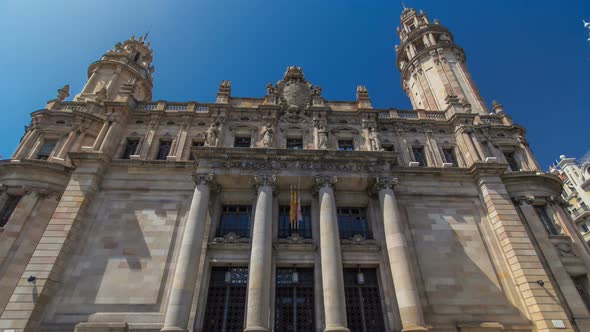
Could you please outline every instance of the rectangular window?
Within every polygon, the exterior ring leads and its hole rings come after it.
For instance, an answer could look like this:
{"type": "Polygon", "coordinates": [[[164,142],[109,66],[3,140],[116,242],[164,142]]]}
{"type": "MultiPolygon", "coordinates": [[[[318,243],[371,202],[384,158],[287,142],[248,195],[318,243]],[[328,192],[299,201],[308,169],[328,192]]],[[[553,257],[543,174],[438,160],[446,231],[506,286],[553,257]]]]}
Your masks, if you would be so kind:
{"type": "Polygon", "coordinates": [[[520,169],[520,167],[517,162],[515,157],[515,153],[514,151],[510,151],[508,152],[504,152],[504,156],[506,160],[509,165],[511,171],[519,171],[520,169]]]}
{"type": "Polygon", "coordinates": [[[299,235],[300,237],[307,238],[312,238],[311,227],[311,210],[309,206],[301,206],[301,220],[296,221],[295,223],[291,223],[290,216],[290,206],[286,205],[287,206],[279,206],[279,238],[287,238],[295,234],[299,235]]]}
{"type": "Polygon", "coordinates": [[[37,159],[42,160],[48,160],[49,157],[53,151],[57,143],[57,139],[46,139],[48,140],[44,140],[43,144],[37,154],[37,159]]]}
{"type": "Polygon", "coordinates": [[[572,276],[572,280],[583,301],[586,306],[587,309],[590,310],[590,296],[588,290],[588,280],[587,275],[581,275],[579,276],[572,276]]]}
{"type": "Polygon", "coordinates": [[[316,330],[315,326],[314,309],[314,273],[313,268],[277,268],[276,273],[275,314],[275,331],[311,332],[316,330]]]}
{"type": "Polygon", "coordinates": [[[366,216],[366,208],[346,207],[337,208],[337,214],[339,231],[341,239],[350,239],[356,236],[360,236],[365,239],[371,239],[372,235],[370,231],[366,216]]]}
{"type": "Polygon", "coordinates": [[[584,222],[581,226],[583,233],[586,233],[590,231],[590,227],[585,223],[584,222]]]}
{"type": "Polygon", "coordinates": [[[234,142],[234,147],[241,148],[247,148],[251,147],[251,137],[240,136],[236,136],[234,142]]]}
{"type": "Polygon", "coordinates": [[[303,148],[303,139],[300,137],[296,137],[298,138],[287,138],[287,142],[286,145],[287,149],[298,150],[302,150],[303,148]]]}
{"type": "Polygon", "coordinates": [[[203,327],[202,331],[219,332],[224,332],[243,331],[244,317],[246,302],[248,275],[248,267],[212,267],[211,272],[207,297],[203,327]]]}
{"type": "Polygon", "coordinates": [[[427,166],[426,159],[424,151],[424,147],[420,146],[416,147],[412,147],[412,151],[414,158],[415,161],[419,163],[420,166],[427,166]]]}
{"type": "Polygon", "coordinates": [[[166,160],[167,156],[169,155],[172,143],[172,141],[170,140],[161,140],[159,144],[158,152],[156,158],[158,160],[166,160]]]}
{"type": "Polygon", "coordinates": [[[222,237],[230,233],[234,233],[240,237],[246,238],[250,238],[251,212],[251,206],[247,205],[225,205],[222,209],[221,219],[216,234],[217,237],[222,237]]]}
{"type": "Polygon", "coordinates": [[[382,147],[384,151],[388,151],[392,152],[396,150],[395,149],[393,145],[391,144],[383,144],[382,147]]]}
{"type": "Polygon", "coordinates": [[[344,270],[344,286],[348,328],[352,331],[364,332],[385,331],[385,326],[376,269],[366,269],[348,268],[344,270]]]}
{"type": "MultiPolygon", "coordinates": [[[[191,148],[194,147],[204,147],[204,141],[192,141],[191,148]]],[[[195,158],[192,152],[193,151],[189,151],[189,160],[195,160],[195,158]]]]}
{"type": "Polygon", "coordinates": [[[6,201],[4,203],[1,210],[0,211],[0,227],[4,227],[9,220],[11,216],[19,202],[22,196],[14,195],[7,195],[6,201]]]}
{"type": "Polygon", "coordinates": [[[444,158],[446,163],[452,163],[454,167],[457,167],[458,165],[456,160],[455,153],[453,148],[444,148],[442,149],[444,158]]]}
{"type": "Polygon", "coordinates": [[[124,149],[123,150],[122,159],[130,159],[130,155],[135,155],[139,143],[139,139],[137,138],[127,138],[124,149]]]}
{"type": "Polygon", "coordinates": [[[338,142],[338,150],[343,151],[352,151],[354,150],[354,146],[353,141],[352,139],[339,139],[338,142]]]}
{"type": "Polygon", "coordinates": [[[545,206],[535,206],[535,209],[542,223],[549,235],[558,235],[560,234],[557,228],[554,223],[551,219],[548,214],[545,206]]]}

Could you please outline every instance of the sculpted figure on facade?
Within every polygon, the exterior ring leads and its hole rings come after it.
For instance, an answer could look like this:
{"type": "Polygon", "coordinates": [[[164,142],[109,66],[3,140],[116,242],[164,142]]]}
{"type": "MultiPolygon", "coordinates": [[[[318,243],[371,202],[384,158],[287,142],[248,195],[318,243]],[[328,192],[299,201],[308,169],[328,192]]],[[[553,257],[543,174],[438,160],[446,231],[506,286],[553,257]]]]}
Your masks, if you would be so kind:
{"type": "Polygon", "coordinates": [[[374,127],[370,129],[369,139],[370,139],[371,146],[374,151],[382,151],[382,146],[381,142],[380,135],[376,129],[375,127],[374,127]]]}
{"type": "Polygon", "coordinates": [[[272,147],[272,146],[274,139],[274,131],[272,122],[268,121],[263,128],[262,135],[262,140],[261,140],[263,147],[267,148],[272,147]]]}
{"type": "Polygon", "coordinates": [[[219,139],[219,133],[220,135],[219,129],[220,123],[216,121],[213,121],[210,126],[206,132],[206,135],[205,146],[214,147],[216,147],[219,139]]]}
{"type": "Polygon", "coordinates": [[[313,122],[317,132],[317,149],[323,150],[327,149],[328,138],[327,123],[327,119],[323,116],[319,116],[315,118],[314,118],[313,122]]]}

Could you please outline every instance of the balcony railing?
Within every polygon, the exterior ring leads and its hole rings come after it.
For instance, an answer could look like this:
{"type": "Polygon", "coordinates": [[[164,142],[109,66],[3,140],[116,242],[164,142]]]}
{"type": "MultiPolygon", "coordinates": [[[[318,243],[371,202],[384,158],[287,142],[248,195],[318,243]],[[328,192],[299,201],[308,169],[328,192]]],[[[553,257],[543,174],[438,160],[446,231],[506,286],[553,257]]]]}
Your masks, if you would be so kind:
{"type": "Polygon", "coordinates": [[[575,218],[577,218],[581,216],[586,213],[588,213],[590,216],[590,208],[589,208],[585,206],[582,206],[574,210],[572,210],[572,216],[575,218]]]}

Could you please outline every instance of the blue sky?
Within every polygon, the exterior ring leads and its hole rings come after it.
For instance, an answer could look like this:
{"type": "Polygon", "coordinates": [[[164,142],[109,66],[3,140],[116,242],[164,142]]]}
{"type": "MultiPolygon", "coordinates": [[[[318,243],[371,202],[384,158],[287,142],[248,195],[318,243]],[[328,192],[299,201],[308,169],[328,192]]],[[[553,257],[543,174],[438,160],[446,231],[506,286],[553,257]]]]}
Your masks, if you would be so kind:
{"type": "MultiPolygon", "coordinates": [[[[80,91],[86,79],[88,65],[119,41],[150,31],[155,66],[154,99],[213,102],[220,80],[231,79],[233,96],[264,96],[266,82],[279,80],[288,65],[298,64],[312,83],[322,86],[324,96],[331,100],[353,100],[357,83],[367,85],[374,107],[410,109],[410,103],[400,86],[399,73],[395,67],[394,45],[398,43],[394,28],[399,25],[401,6],[398,1],[283,1],[236,0],[164,1],[147,0],[135,1],[91,0],[51,1],[1,0],[0,5],[0,88],[2,96],[0,131],[0,156],[10,157],[29,122],[29,114],[43,107],[46,101],[55,97],[57,88],[70,83],[72,96],[80,91]]],[[[498,0],[494,1],[450,0],[407,0],[406,5],[426,10],[432,20],[435,16],[454,33],[457,43],[466,50],[468,67],[486,102],[496,99],[505,105],[505,111],[528,130],[527,136],[535,153],[544,169],[561,154],[580,158],[590,147],[587,128],[590,121],[590,46],[588,32],[582,25],[582,19],[590,20],[590,1],[584,0],[498,0]]]]}

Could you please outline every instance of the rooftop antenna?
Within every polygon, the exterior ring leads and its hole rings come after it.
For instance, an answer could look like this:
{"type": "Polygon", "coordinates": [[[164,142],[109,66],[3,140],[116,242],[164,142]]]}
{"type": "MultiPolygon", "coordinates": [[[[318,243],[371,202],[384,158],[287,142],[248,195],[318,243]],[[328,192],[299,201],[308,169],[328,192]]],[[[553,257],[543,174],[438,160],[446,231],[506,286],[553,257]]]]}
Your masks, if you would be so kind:
{"type": "Polygon", "coordinates": [[[403,9],[403,10],[407,10],[407,8],[404,1],[401,1],[401,2],[403,9]]]}

